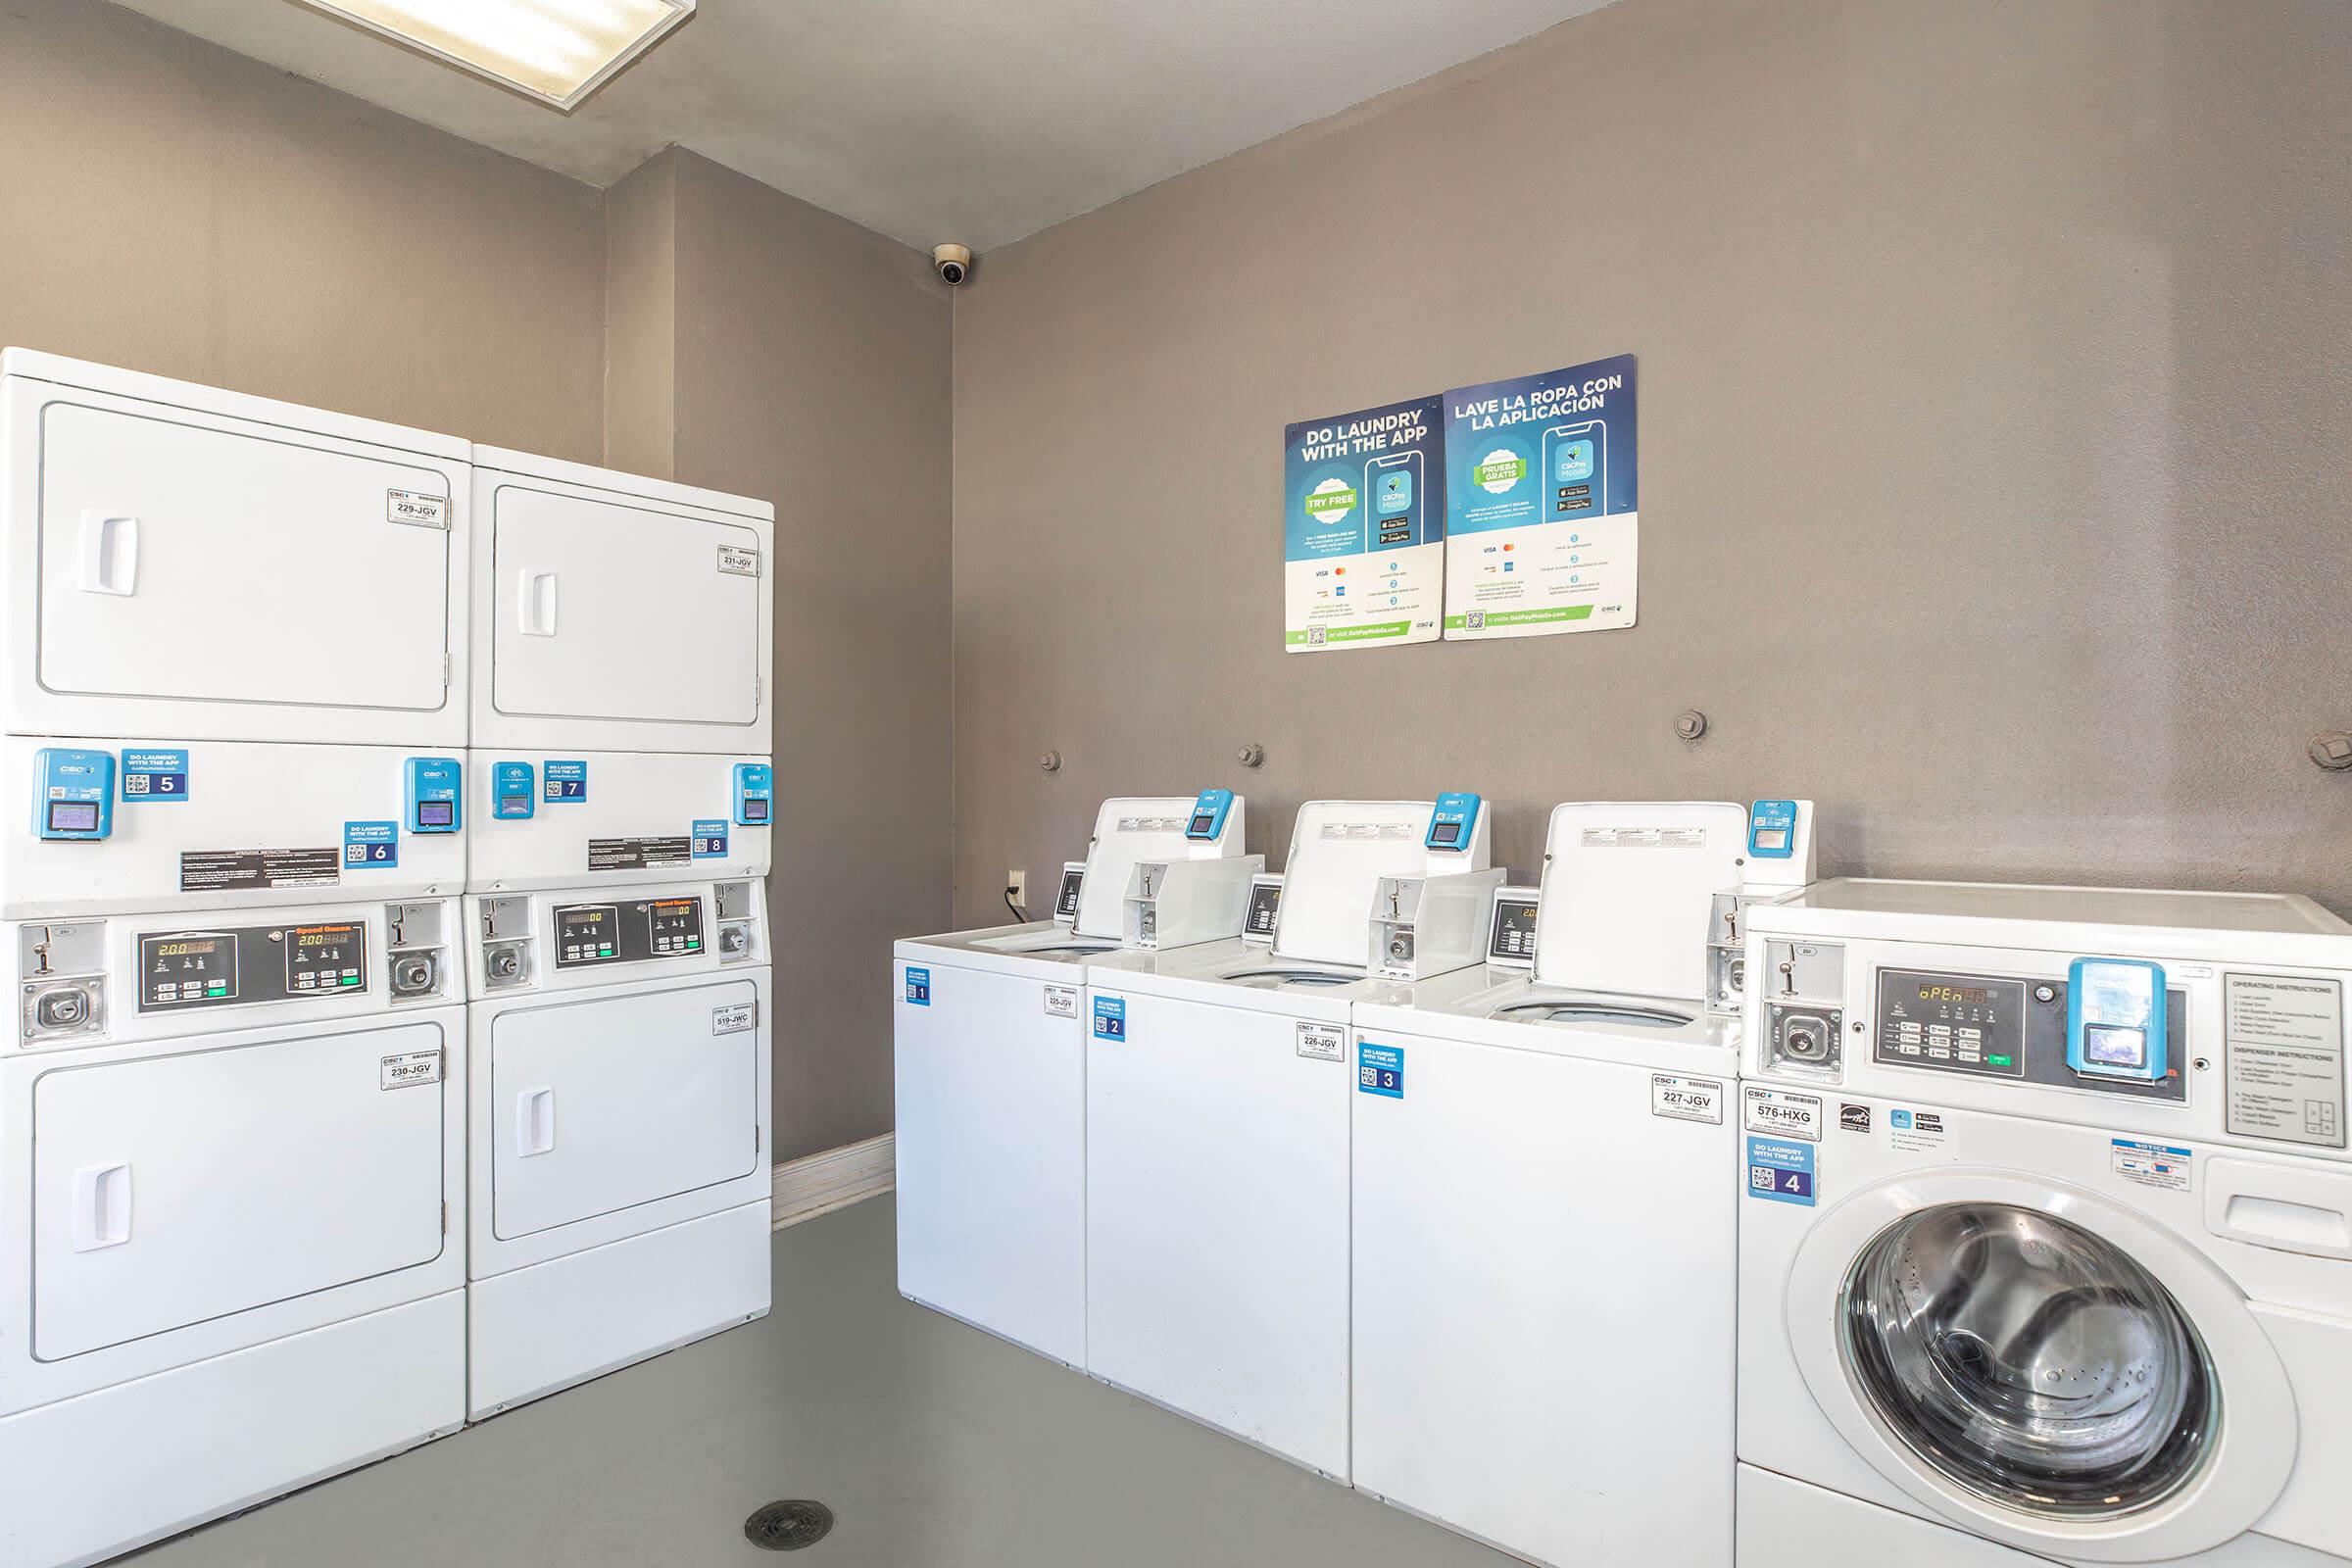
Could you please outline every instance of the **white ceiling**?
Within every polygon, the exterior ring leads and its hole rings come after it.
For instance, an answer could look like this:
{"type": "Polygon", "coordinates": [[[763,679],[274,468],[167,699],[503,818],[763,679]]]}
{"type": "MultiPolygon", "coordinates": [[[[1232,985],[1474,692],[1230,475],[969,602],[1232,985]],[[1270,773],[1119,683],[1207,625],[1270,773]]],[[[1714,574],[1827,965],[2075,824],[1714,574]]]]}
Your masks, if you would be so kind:
{"type": "Polygon", "coordinates": [[[601,188],[673,142],[916,247],[953,239],[984,251],[1594,9],[1608,0],[703,0],[698,14],[567,117],[289,0],[118,0],[168,24],[601,188]]]}

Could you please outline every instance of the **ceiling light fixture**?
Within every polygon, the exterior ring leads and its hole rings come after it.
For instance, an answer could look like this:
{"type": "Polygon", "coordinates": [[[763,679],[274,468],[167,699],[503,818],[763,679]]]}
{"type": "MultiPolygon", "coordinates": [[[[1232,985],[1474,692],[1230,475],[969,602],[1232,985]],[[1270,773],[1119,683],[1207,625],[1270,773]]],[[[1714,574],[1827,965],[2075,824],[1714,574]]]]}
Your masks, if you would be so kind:
{"type": "Polygon", "coordinates": [[[390,37],[567,112],[607,79],[692,13],[698,0],[302,0],[307,5],[390,37]]]}

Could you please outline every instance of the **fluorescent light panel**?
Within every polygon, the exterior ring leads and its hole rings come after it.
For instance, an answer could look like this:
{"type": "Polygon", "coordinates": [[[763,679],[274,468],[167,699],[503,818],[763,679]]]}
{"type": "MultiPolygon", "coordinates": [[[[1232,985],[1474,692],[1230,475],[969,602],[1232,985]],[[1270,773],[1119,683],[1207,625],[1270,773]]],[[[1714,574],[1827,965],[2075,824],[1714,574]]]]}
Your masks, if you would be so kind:
{"type": "Polygon", "coordinates": [[[570,110],[612,74],[693,12],[697,0],[304,0],[307,4],[406,43],[564,110],[570,110]]]}

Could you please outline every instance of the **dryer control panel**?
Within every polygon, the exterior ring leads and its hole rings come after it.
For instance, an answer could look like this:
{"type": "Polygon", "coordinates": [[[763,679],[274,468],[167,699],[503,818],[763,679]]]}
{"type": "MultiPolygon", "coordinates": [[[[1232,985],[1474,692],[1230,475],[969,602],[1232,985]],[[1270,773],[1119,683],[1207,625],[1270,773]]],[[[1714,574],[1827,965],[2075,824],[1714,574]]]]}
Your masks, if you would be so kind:
{"type": "Polygon", "coordinates": [[[560,969],[597,964],[636,962],[656,958],[691,956],[702,952],[705,939],[704,902],[700,895],[556,906],[553,911],[555,930],[554,963],[560,969]]]}
{"type": "Polygon", "coordinates": [[[578,892],[474,896],[467,901],[474,981],[481,996],[545,987],[600,984],[643,971],[637,965],[661,964],[664,972],[766,963],[764,889],[757,879],[668,885],[587,897],[578,892]]]}

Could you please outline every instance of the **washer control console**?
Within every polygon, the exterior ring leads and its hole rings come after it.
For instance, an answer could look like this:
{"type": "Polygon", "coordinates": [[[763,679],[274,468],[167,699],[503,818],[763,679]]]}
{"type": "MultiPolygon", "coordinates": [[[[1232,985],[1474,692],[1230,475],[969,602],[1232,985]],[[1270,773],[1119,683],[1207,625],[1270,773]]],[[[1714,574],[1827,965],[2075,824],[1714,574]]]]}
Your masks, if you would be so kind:
{"type": "MultiPolygon", "coordinates": [[[[2076,1087],[2169,1101],[2184,1101],[2186,1088],[2179,1072],[2159,1064],[2155,1078],[2134,1077],[2083,1065],[2069,1046],[2079,1031],[2070,1029],[2071,981],[1885,968],[1878,970],[1873,1060],[1887,1065],[2076,1087]]],[[[2145,1033],[2181,1043],[2185,1036],[2186,993],[2168,991],[2165,1023],[2145,1033]]]]}

